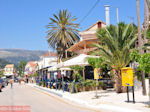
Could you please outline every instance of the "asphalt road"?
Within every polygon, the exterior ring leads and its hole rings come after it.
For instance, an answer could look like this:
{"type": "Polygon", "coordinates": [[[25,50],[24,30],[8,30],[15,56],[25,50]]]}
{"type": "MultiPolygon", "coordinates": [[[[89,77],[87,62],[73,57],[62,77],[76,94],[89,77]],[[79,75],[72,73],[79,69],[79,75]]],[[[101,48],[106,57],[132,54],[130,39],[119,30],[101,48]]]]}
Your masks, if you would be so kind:
{"type": "Polygon", "coordinates": [[[50,95],[46,94],[39,90],[33,88],[27,85],[21,84],[23,85],[15,84],[14,85],[13,89],[10,88],[10,85],[3,89],[3,90],[0,94],[0,106],[30,106],[31,110],[30,112],[100,112],[98,111],[92,110],[82,106],[76,104],[72,104],[70,101],[69,103],[62,99],[57,97],[55,97],[52,95],[50,95]]]}

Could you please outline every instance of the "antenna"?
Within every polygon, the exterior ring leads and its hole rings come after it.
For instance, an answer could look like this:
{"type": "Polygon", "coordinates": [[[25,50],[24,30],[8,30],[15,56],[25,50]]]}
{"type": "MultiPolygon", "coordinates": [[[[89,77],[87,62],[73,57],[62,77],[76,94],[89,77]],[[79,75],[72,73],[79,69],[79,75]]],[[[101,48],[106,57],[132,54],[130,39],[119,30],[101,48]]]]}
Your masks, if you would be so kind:
{"type": "Polygon", "coordinates": [[[120,9],[116,8],[116,15],[117,23],[119,23],[119,10],[120,9]]]}

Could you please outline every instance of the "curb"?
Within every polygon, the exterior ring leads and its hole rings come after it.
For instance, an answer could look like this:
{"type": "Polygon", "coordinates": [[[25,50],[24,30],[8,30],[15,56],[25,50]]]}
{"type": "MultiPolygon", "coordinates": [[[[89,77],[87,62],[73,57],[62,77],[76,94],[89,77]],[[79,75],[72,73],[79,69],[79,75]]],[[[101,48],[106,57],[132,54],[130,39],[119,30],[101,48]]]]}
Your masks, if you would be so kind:
{"type": "Polygon", "coordinates": [[[39,85],[28,84],[28,85],[41,90],[49,93],[52,94],[56,95],[64,99],[74,102],[78,104],[85,105],[83,106],[89,107],[95,109],[107,111],[112,112],[141,112],[143,111],[132,109],[127,108],[116,106],[115,106],[107,104],[101,104],[97,106],[96,105],[92,105],[85,101],[78,99],[73,98],[68,96],[69,95],[64,95],[64,93],[59,93],[59,91],[54,91],[48,88],[37,86],[39,85]]]}
{"type": "Polygon", "coordinates": [[[36,88],[44,91],[58,96],[61,97],[63,97],[63,95],[52,91],[50,90],[45,89],[45,88],[40,87],[33,85],[35,86],[32,86],[36,88]]]}
{"type": "Polygon", "coordinates": [[[64,95],[57,92],[51,90],[51,89],[43,87],[41,87],[35,84],[27,84],[30,86],[41,90],[55,95],[60,97],[64,97],[62,96],[64,95]]]}

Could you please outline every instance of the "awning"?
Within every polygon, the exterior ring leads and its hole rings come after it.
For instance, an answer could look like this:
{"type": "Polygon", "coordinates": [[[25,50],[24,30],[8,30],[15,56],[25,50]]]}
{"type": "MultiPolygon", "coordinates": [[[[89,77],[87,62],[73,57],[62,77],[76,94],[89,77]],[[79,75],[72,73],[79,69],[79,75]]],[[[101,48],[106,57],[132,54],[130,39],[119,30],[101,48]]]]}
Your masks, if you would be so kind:
{"type": "Polygon", "coordinates": [[[52,67],[48,68],[48,71],[55,71],[62,66],[63,66],[63,65],[62,61],[61,63],[59,63],[55,65],[52,67]]]}
{"type": "Polygon", "coordinates": [[[96,58],[100,57],[98,56],[94,56],[82,54],[78,55],[78,56],[64,62],[63,63],[61,67],[66,67],[78,65],[83,66],[89,65],[87,58],[91,57],[96,58]]]}
{"type": "Polygon", "coordinates": [[[98,58],[100,56],[94,56],[83,54],[81,54],[77,56],[64,62],[62,62],[53,66],[53,67],[48,68],[48,71],[55,71],[59,69],[60,70],[72,70],[68,67],[78,65],[80,66],[84,66],[89,65],[88,60],[86,60],[90,57],[94,58],[98,58]]]}
{"type": "Polygon", "coordinates": [[[65,67],[64,68],[60,68],[60,70],[67,70],[67,71],[71,70],[71,68],[65,67]]]}
{"type": "Polygon", "coordinates": [[[53,66],[53,67],[48,68],[48,71],[56,71],[57,69],[57,68],[53,66]]]}
{"type": "Polygon", "coordinates": [[[13,76],[15,74],[11,73],[4,73],[4,76],[13,76]]]}

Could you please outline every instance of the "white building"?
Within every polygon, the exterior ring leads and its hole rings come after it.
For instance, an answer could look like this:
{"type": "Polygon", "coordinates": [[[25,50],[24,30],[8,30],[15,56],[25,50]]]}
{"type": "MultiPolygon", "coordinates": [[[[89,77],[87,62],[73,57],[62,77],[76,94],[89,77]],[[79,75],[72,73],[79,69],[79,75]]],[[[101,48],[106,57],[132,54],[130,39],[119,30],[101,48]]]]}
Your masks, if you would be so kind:
{"type": "Polygon", "coordinates": [[[37,62],[38,64],[38,68],[36,69],[40,69],[53,66],[54,65],[57,63],[57,54],[52,52],[49,52],[41,56],[39,61],[37,62]]]}
{"type": "Polygon", "coordinates": [[[30,75],[35,73],[38,65],[37,61],[31,61],[27,63],[25,67],[25,73],[23,73],[27,76],[31,76],[30,75]]]}
{"type": "Polygon", "coordinates": [[[4,75],[7,76],[11,76],[15,75],[15,69],[14,64],[7,64],[4,69],[4,75]]]}

